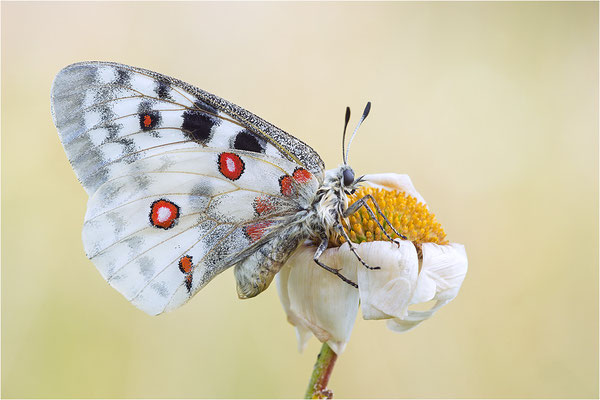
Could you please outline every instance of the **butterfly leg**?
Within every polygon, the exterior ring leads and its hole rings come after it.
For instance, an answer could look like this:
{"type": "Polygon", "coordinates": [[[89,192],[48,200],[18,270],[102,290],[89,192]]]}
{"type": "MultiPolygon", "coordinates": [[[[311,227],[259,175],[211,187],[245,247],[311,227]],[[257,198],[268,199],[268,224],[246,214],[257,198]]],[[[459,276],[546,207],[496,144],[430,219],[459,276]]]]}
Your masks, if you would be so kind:
{"type": "Polygon", "coordinates": [[[339,232],[341,232],[342,236],[345,238],[349,245],[350,249],[363,266],[371,270],[378,270],[382,268],[378,267],[372,267],[370,266],[359,256],[354,247],[354,243],[352,242],[343,228],[344,227],[340,224],[339,223],[336,227],[339,232]]]}
{"type": "Polygon", "coordinates": [[[324,269],[333,274],[337,276],[343,281],[347,283],[356,288],[358,288],[357,284],[344,276],[339,272],[339,270],[328,266],[319,261],[318,259],[327,248],[328,246],[328,239],[326,235],[321,235],[321,242],[316,251],[313,257],[314,262],[324,269]]]}
{"type": "Polygon", "coordinates": [[[354,213],[364,206],[367,211],[370,215],[372,219],[376,222],[378,226],[390,241],[394,241],[381,224],[378,220],[374,212],[371,208],[367,203],[366,199],[371,199],[376,208],[378,213],[380,214],[396,235],[405,240],[407,240],[407,237],[398,232],[391,223],[381,210],[377,202],[372,195],[368,194],[357,201],[348,207],[344,213],[344,217],[348,217],[350,215],[354,213]]]}

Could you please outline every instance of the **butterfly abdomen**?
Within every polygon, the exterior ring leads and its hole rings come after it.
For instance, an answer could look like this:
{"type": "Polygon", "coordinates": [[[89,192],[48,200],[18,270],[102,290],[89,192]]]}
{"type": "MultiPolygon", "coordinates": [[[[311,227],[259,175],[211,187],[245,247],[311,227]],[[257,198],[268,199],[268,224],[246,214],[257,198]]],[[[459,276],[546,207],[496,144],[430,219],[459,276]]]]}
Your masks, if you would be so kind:
{"type": "Polygon", "coordinates": [[[241,298],[250,298],[256,296],[267,288],[275,276],[287,260],[305,238],[303,233],[298,226],[288,226],[284,231],[277,234],[277,236],[265,243],[244,260],[236,264],[234,271],[236,279],[238,296],[241,298]]]}

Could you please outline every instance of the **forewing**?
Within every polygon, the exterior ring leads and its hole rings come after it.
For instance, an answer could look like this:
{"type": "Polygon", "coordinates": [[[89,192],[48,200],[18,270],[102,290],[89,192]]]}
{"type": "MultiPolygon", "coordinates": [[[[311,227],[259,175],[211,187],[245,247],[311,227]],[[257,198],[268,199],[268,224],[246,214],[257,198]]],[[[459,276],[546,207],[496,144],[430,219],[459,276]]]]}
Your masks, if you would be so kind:
{"type": "Polygon", "coordinates": [[[57,75],[52,90],[53,117],[69,160],[90,197],[83,230],[83,239],[86,252],[106,280],[136,306],[153,315],[175,308],[184,303],[217,274],[242,259],[236,254],[244,254],[268,232],[277,232],[285,228],[286,218],[308,205],[309,196],[297,193],[315,193],[319,185],[322,161],[308,146],[234,105],[175,79],[140,69],[109,63],[82,63],[68,66],[57,75]]]}
{"type": "Polygon", "coordinates": [[[69,159],[78,177],[90,195],[104,182],[113,176],[115,165],[119,168],[146,156],[174,149],[206,147],[250,151],[290,161],[308,170],[320,180],[323,172],[323,163],[318,154],[306,144],[238,106],[179,80],[147,70],[114,63],[98,62],[85,62],[68,66],[59,72],[54,81],[51,98],[53,117],[69,159]]]}

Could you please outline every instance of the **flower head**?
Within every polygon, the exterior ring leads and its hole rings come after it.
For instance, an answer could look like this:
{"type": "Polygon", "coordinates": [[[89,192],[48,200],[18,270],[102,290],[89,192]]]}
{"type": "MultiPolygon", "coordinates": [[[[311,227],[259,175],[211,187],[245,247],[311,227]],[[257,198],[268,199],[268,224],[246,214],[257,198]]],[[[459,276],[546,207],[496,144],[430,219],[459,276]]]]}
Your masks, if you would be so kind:
{"type": "Polygon", "coordinates": [[[322,254],[320,261],[329,266],[340,270],[345,277],[357,283],[358,290],[314,263],[315,244],[309,243],[303,244],[288,261],[277,276],[277,285],[281,301],[290,323],[295,326],[301,351],[312,334],[322,342],[326,342],[338,354],[343,351],[348,340],[360,305],[364,319],[386,319],[389,329],[400,332],[409,330],[428,318],[457,295],[467,270],[467,258],[463,245],[448,242],[446,235],[407,175],[389,174],[365,175],[365,185],[349,199],[351,203],[369,194],[375,198],[381,210],[396,229],[408,239],[391,242],[378,225],[383,226],[388,235],[398,238],[382,217],[377,217],[379,224],[364,207],[345,221],[345,227],[358,255],[369,265],[380,269],[372,270],[365,267],[350,250],[349,244],[341,237],[332,239],[333,246],[322,254]],[[432,301],[436,302],[428,311],[409,310],[410,305],[432,301]]]}

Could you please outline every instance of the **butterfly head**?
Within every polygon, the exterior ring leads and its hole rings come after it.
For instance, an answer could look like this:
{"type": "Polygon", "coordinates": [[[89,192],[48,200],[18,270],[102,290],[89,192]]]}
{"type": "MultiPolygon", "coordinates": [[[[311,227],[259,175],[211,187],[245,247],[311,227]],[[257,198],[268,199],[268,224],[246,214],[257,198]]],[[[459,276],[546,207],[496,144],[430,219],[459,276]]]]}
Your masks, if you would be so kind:
{"type": "Polygon", "coordinates": [[[355,174],[353,170],[350,166],[346,165],[342,165],[340,168],[340,183],[339,188],[340,196],[342,192],[348,195],[354,194],[357,189],[359,185],[363,180],[363,176],[356,178],[355,174]]]}
{"type": "Polygon", "coordinates": [[[344,167],[347,167],[343,170],[342,175],[342,182],[344,187],[348,187],[352,185],[354,183],[354,179],[355,175],[354,172],[351,167],[347,166],[344,167]]]}
{"type": "Polygon", "coordinates": [[[362,179],[355,179],[355,174],[352,168],[348,165],[342,164],[337,168],[326,172],[325,182],[323,186],[334,192],[339,193],[338,197],[341,197],[341,193],[351,194],[350,191],[354,192],[356,184],[362,179]]]}

